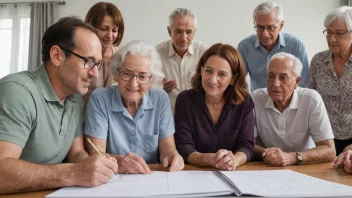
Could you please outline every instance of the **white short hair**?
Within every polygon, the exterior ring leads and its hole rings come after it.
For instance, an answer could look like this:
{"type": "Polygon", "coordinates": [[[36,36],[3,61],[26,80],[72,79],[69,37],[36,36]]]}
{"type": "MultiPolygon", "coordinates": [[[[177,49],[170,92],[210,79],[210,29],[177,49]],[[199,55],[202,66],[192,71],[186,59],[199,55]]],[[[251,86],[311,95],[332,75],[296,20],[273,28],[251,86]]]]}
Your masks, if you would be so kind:
{"type": "Polygon", "coordinates": [[[150,67],[151,67],[152,81],[152,85],[156,82],[160,82],[165,76],[162,70],[162,66],[160,57],[158,52],[157,52],[155,47],[144,43],[144,42],[137,40],[133,40],[128,43],[123,47],[116,52],[112,57],[110,65],[112,70],[115,75],[117,71],[123,64],[125,59],[128,54],[135,56],[149,57],[151,62],[150,67]]]}
{"type": "Polygon", "coordinates": [[[283,52],[281,52],[273,55],[269,62],[267,66],[267,71],[269,71],[269,67],[272,61],[276,59],[282,59],[280,60],[287,59],[289,60],[287,61],[293,62],[292,67],[294,68],[292,68],[296,76],[301,76],[301,74],[303,67],[302,62],[295,56],[291,54],[283,52]]]}
{"type": "Polygon", "coordinates": [[[267,1],[260,4],[254,9],[253,14],[253,20],[255,25],[256,23],[256,16],[259,14],[268,14],[273,12],[276,11],[276,18],[278,22],[282,22],[284,18],[283,12],[283,8],[279,5],[271,1],[267,1]]]}
{"type": "Polygon", "coordinates": [[[193,18],[194,25],[195,29],[197,25],[197,18],[195,14],[190,10],[186,8],[178,8],[176,9],[170,14],[169,19],[169,27],[171,28],[174,22],[174,18],[176,14],[177,15],[181,16],[181,18],[184,18],[188,16],[193,18]]]}
{"type": "MultiPolygon", "coordinates": [[[[352,7],[348,6],[342,6],[338,8],[329,13],[325,18],[324,22],[324,26],[326,27],[334,23],[341,24],[345,24],[347,28],[348,31],[352,31],[352,7]]],[[[351,39],[352,38],[352,34],[350,34],[351,39]]]]}

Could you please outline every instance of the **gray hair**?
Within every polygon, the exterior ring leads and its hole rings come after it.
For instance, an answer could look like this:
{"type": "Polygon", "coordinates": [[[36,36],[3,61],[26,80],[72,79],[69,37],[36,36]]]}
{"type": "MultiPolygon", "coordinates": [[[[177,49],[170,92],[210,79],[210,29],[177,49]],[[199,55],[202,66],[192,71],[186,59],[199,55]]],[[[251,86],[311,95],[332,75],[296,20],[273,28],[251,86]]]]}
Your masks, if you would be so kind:
{"type": "Polygon", "coordinates": [[[292,68],[296,76],[301,76],[301,74],[303,67],[302,62],[295,56],[291,54],[283,52],[281,52],[273,55],[269,62],[267,66],[267,70],[269,71],[269,67],[272,61],[276,59],[282,59],[280,60],[287,59],[294,64],[291,65],[294,68],[292,68]]]}
{"type": "Polygon", "coordinates": [[[197,18],[195,14],[190,10],[186,8],[178,8],[176,9],[170,14],[169,19],[169,27],[171,28],[174,22],[174,19],[175,15],[180,15],[182,19],[183,18],[184,18],[188,16],[193,18],[194,24],[195,29],[197,25],[197,18]]]}
{"type": "MultiPolygon", "coordinates": [[[[333,23],[341,24],[345,24],[347,28],[348,32],[352,30],[352,7],[346,6],[342,6],[338,8],[329,13],[325,18],[324,23],[325,28],[333,23]]],[[[352,34],[350,34],[351,39],[352,38],[352,34]]]]}
{"type": "Polygon", "coordinates": [[[157,52],[155,47],[144,43],[144,42],[137,40],[133,40],[128,43],[123,47],[116,52],[112,57],[111,62],[111,68],[114,74],[116,74],[117,70],[122,66],[127,55],[149,57],[150,59],[151,65],[150,63],[152,76],[152,84],[160,83],[163,79],[165,76],[162,70],[162,66],[160,57],[158,52],[157,52]]]}
{"type": "Polygon", "coordinates": [[[279,5],[271,1],[267,1],[260,4],[254,9],[253,13],[253,17],[254,25],[256,22],[256,16],[259,14],[268,14],[273,12],[276,11],[276,18],[278,22],[282,22],[284,18],[283,13],[283,8],[279,5]]]}

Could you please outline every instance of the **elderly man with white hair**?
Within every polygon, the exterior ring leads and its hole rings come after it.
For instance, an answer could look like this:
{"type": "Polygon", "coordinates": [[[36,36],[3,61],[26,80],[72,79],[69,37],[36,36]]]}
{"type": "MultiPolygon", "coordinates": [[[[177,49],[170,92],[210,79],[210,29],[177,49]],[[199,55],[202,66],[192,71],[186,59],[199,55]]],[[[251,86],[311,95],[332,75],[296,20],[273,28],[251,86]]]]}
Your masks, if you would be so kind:
{"type": "Polygon", "coordinates": [[[281,166],[318,163],[333,161],[335,156],[334,138],[328,116],[322,99],[319,93],[312,89],[297,87],[301,80],[302,64],[298,58],[285,52],[274,54],[267,67],[267,88],[260,89],[255,91],[252,96],[255,106],[255,112],[256,116],[255,121],[255,144],[254,153],[256,157],[273,166],[281,166]]]}
{"type": "Polygon", "coordinates": [[[191,10],[184,8],[177,8],[169,15],[169,26],[167,27],[168,33],[171,38],[170,40],[163,42],[157,45],[156,48],[160,55],[165,75],[166,76],[164,80],[163,89],[169,94],[172,110],[174,109],[176,98],[181,91],[191,89],[191,79],[195,72],[199,59],[208,48],[208,46],[204,43],[193,39],[196,32],[197,21],[197,17],[191,10]]]}
{"type": "Polygon", "coordinates": [[[251,79],[251,91],[261,88],[266,88],[266,82],[265,75],[267,72],[267,65],[273,55],[280,52],[284,52],[292,54],[299,58],[303,65],[302,78],[300,83],[300,87],[304,87],[308,74],[309,66],[309,62],[306,48],[302,40],[293,35],[281,31],[284,25],[283,7],[271,1],[267,1],[260,4],[254,9],[253,14],[254,28],[256,33],[244,39],[239,43],[238,48],[242,56],[246,71],[249,75],[251,79]]]}

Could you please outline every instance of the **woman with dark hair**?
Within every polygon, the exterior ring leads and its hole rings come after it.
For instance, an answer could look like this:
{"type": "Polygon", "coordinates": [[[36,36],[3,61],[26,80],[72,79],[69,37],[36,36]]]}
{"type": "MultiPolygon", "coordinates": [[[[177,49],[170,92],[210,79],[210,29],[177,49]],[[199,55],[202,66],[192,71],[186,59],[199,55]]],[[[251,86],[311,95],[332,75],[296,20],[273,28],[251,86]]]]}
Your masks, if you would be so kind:
{"type": "Polygon", "coordinates": [[[122,15],[118,8],[114,4],[105,2],[99,2],[92,6],[86,15],[85,22],[89,23],[96,28],[98,35],[102,45],[102,51],[104,66],[99,72],[99,76],[91,81],[88,93],[84,97],[85,102],[86,104],[90,95],[93,90],[99,87],[112,86],[114,78],[112,72],[116,70],[116,68],[110,68],[115,64],[111,64],[111,60],[112,56],[117,50],[117,48],[121,42],[124,32],[124,23],[122,15]]]}
{"type": "Polygon", "coordinates": [[[192,78],[192,85],[193,89],[184,91],[179,94],[176,101],[175,112],[175,137],[177,149],[187,163],[199,166],[212,166],[224,170],[235,170],[237,166],[244,164],[251,158],[254,145],[254,116],[253,111],[254,105],[247,88],[243,63],[239,53],[236,49],[229,45],[218,43],[209,48],[203,55],[200,60],[197,67],[196,73],[192,78]]]}

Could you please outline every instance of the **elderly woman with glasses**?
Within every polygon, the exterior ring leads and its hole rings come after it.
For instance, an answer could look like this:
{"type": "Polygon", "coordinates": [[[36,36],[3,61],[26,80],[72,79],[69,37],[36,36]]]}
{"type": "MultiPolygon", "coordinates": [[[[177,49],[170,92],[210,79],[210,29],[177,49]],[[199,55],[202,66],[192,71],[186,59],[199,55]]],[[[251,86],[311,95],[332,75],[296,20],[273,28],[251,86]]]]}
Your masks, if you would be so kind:
{"type": "Polygon", "coordinates": [[[342,6],[327,15],[324,22],[325,29],[323,32],[326,38],[329,49],[321,52],[317,54],[312,58],[308,80],[306,87],[317,90],[321,95],[325,104],[333,130],[336,153],[338,156],[348,144],[352,144],[352,62],[352,47],[351,49],[352,41],[352,8],[347,6],[342,6]]]}
{"type": "Polygon", "coordinates": [[[176,100],[175,111],[175,125],[176,129],[175,136],[178,150],[187,163],[199,166],[210,166],[225,170],[234,170],[251,159],[254,143],[254,114],[253,112],[254,104],[250,95],[247,90],[244,67],[239,53],[236,49],[229,45],[218,43],[209,48],[202,56],[198,64],[196,72],[192,79],[192,86],[194,89],[184,91],[179,94],[176,100]]]}
{"type": "MultiPolygon", "coordinates": [[[[84,131],[86,135],[96,146],[99,151],[108,153],[111,157],[115,157],[119,166],[118,173],[138,173],[147,174],[152,172],[146,164],[154,164],[160,161],[165,167],[170,165],[170,171],[176,171],[184,169],[184,161],[177,151],[175,146],[174,135],[174,122],[168,96],[163,90],[150,88],[151,79],[162,75],[159,56],[154,47],[145,44],[139,41],[132,41],[123,48],[121,48],[115,56],[117,71],[114,76],[119,85],[102,88],[98,88],[92,93],[88,103],[87,112],[84,131]]],[[[93,154],[96,152],[91,146],[87,144],[88,153],[93,154]]]]}

